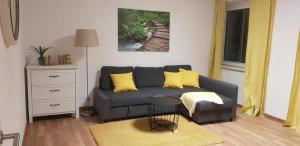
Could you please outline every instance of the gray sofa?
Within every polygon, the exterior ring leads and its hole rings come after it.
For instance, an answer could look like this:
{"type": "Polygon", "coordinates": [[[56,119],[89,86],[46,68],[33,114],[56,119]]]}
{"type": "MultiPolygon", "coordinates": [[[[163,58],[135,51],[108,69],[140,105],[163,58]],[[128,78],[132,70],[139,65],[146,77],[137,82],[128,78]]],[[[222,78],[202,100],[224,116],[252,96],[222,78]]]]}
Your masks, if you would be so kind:
{"type": "MultiPolygon", "coordinates": [[[[208,102],[200,102],[197,104],[195,113],[192,115],[191,119],[195,122],[199,123],[224,120],[229,121],[235,119],[236,113],[238,87],[235,85],[221,81],[215,80],[204,76],[200,76],[199,79],[200,88],[185,87],[184,89],[171,89],[162,87],[164,80],[163,71],[178,72],[179,68],[182,68],[187,70],[191,70],[191,65],[170,65],[172,66],[158,67],[157,68],[151,67],[121,67],[105,66],[101,68],[100,87],[95,89],[94,94],[94,105],[97,112],[103,121],[108,121],[118,119],[136,117],[143,116],[147,116],[147,98],[154,96],[172,96],[178,98],[182,95],[182,93],[195,91],[199,92],[208,91],[216,92],[222,99],[224,103],[223,106],[208,102]],[[120,73],[127,73],[129,72],[133,72],[134,80],[139,91],[114,93],[112,81],[109,74],[120,73]]],[[[180,105],[180,113],[186,117],[190,117],[187,110],[184,105],[180,105]]]]}

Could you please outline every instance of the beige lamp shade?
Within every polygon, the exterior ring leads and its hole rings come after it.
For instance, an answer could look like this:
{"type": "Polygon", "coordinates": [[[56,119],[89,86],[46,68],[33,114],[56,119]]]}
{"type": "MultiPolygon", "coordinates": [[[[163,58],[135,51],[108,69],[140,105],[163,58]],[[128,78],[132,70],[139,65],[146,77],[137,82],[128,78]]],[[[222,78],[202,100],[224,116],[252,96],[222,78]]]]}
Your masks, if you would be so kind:
{"type": "Polygon", "coordinates": [[[93,29],[77,29],[76,31],[75,46],[78,47],[95,47],[99,46],[99,44],[98,40],[97,31],[93,29]]]}

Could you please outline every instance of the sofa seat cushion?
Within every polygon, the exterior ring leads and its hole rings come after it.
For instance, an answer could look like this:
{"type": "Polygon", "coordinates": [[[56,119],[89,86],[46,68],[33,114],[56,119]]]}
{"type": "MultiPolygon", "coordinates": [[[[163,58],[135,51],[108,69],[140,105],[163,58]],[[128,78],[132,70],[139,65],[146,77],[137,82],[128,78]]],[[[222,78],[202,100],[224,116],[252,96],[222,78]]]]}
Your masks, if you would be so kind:
{"type": "Polygon", "coordinates": [[[147,99],[148,97],[157,96],[173,96],[179,98],[181,94],[179,91],[171,89],[168,89],[160,87],[148,87],[146,88],[139,88],[138,91],[129,92],[131,91],[129,91],[116,93],[111,90],[104,90],[104,92],[109,98],[110,96],[110,107],[117,107],[134,105],[145,104],[147,103],[147,99]]]}
{"type": "Polygon", "coordinates": [[[182,89],[178,89],[178,90],[180,93],[181,94],[189,92],[210,92],[212,91],[203,88],[189,87],[185,87],[182,89]]]}
{"type": "Polygon", "coordinates": [[[197,103],[196,108],[195,112],[196,111],[208,111],[222,109],[232,108],[232,99],[229,98],[222,95],[218,95],[221,97],[224,104],[221,105],[210,102],[202,101],[197,103]]]}
{"type": "MultiPolygon", "coordinates": [[[[216,110],[221,109],[232,108],[232,99],[222,95],[218,94],[222,99],[222,100],[224,103],[223,105],[219,105],[214,103],[203,101],[202,101],[198,103],[197,103],[196,107],[196,111],[205,111],[216,110]]],[[[193,92],[210,92],[212,91],[202,88],[188,87],[184,87],[186,88],[180,89],[177,90],[180,92],[180,95],[184,94],[182,93],[193,92]]]]}

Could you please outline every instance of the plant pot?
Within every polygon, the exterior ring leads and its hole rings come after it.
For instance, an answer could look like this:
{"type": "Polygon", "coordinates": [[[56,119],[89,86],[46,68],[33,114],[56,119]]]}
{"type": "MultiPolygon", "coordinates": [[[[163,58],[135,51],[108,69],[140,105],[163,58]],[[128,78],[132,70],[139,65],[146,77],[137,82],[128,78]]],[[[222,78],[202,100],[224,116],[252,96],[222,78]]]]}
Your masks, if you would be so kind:
{"type": "Polygon", "coordinates": [[[45,65],[45,61],[44,57],[39,57],[38,60],[39,65],[45,65]]]}

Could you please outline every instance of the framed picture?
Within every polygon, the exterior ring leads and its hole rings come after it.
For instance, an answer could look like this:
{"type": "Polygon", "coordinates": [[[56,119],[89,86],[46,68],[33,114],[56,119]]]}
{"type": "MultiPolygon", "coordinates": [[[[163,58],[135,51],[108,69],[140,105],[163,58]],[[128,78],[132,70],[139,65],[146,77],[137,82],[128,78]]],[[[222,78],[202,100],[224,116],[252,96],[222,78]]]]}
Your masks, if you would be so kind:
{"type": "Polygon", "coordinates": [[[160,12],[154,11],[138,10],[118,8],[118,50],[121,51],[147,52],[169,52],[169,41],[170,19],[170,12],[160,12]]]}

